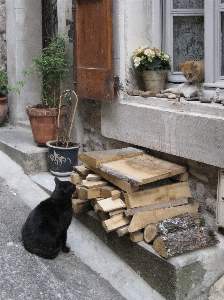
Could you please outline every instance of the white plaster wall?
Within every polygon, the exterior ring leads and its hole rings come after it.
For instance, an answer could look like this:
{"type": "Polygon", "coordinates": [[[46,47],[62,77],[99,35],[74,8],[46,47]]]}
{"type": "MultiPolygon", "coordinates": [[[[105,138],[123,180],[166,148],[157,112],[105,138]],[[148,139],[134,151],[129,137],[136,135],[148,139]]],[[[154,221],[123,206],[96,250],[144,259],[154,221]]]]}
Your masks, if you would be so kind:
{"type": "Polygon", "coordinates": [[[40,81],[36,79],[36,80],[31,76],[24,76],[22,73],[23,70],[29,68],[32,62],[33,57],[41,55],[42,47],[42,24],[41,1],[31,0],[6,0],[6,24],[7,32],[6,30],[7,52],[7,67],[9,83],[10,85],[14,86],[17,80],[24,80],[26,83],[24,87],[20,89],[21,91],[20,95],[11,92],[8,97],[9,107],[9,116],[10,122],[15,124],[20,121],[27,120],[25,109],[28,104],[32,104],[39,103],[41,86],[40,81]]]}

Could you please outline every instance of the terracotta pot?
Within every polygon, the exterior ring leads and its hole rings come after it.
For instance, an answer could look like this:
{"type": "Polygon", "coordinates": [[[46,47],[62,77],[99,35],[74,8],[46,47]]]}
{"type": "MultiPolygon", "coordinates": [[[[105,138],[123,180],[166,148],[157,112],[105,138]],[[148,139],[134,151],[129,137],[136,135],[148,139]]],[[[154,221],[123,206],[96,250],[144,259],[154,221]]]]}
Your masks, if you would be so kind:
{"type": "Polygon", "coordinates": [[[146,91],[151,91],[155,93],[161,93],[161,90],[163,90],[165,86],[165,82],[167,73],[167,71],[153,71],[147,70],[149,71],[144,71],[142,72],[143,78],[145,85],[146,91]]]}
{"type": "Polygon", "coordinates": [[[8,111],[7,101],[7,97],[4,97],[0,98],[0,124],[2,123],[6,116],[8,111]]]}
{"type": "Polygon", "coordinates": [[[50,141],[45,144],[48,146],[48,161],[50,166],[50,170],[53,175],[58,176],[67,176],[71,174],[73,170],[73,166],[76,166],[78,163],[78,153],[80,146],[79,144],[67,148],[63,147],[57,147],[56,145],[56,141],[50,141]]]}
{"type": "MultiPolygon", "coordinates": [[[[51,141],[56,139],[57,131],[57,120],[58,110],[55,108],[43,109],[39,108],[34,105],[35,106],[30,106],[26,107],[26,112],[29,117],[31,127],[34,139],[34,142],[39,146],[46,146],[46,142],[51,141]]],[[[58,132],[60,135],[64,124],[65,117],[67,113],[67,109],[66,107],[62,107],[60,111],[60,124],[58,132]]]]}

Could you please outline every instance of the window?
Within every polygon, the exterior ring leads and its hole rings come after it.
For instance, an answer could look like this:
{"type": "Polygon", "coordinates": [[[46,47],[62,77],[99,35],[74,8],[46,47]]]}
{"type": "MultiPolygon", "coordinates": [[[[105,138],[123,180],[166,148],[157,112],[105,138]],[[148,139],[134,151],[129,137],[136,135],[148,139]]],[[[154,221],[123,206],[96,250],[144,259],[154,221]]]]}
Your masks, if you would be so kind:
{"type": "Polygon", "coordinates": [[[205,85],[213,87],[224,87],[224,41],[222,38],[224,30],[224,0],[195,0],[162,0],[163,22],[162,49],[171,55],[173,68],[168,77],[168,82],[183,82],[185,80],[178,67],[178,62],[184,62],[188,60],[205,60],[205,85]]]}

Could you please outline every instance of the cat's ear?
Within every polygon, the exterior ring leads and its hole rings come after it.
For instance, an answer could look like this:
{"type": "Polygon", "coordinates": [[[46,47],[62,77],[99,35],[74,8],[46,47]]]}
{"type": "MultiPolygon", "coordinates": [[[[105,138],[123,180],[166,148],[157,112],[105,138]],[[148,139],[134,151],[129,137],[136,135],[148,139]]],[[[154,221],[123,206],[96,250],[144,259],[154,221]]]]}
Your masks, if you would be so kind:
{"type": "Polygon", "coordinates": [[[55,176],[54,180],[56,184],[60,182],[60,180],[56,177],[55,176]]]}
{"type": "Polygon", "coordinates": [[[198,65],[197,61],[194,61],[192,66],[195,70],[196,69],[198,65]]]}
{"type": "Polygon", "coordinates": [[[184,63],[178,63],[178,65],[181,69],[184,65],[184,63]]]}

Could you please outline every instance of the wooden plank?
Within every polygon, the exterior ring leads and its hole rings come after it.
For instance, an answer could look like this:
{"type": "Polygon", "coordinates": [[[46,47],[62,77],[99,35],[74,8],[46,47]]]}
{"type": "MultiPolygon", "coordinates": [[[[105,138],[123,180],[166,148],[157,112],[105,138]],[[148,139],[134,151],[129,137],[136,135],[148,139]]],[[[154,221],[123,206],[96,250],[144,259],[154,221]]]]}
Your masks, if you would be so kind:
{"type": "Polygon", "coordinates": [[[114,211],[110,211],[109,214],[110,217],[113,217],[119,214],[123,214],[124,213],[124,209],[118,209],[114,211]]]}
{"type": "Polygon", "coordinates": [[[172,179],[176,180],[181,182],[188,181],[189,177],[189,172],[187,172],[177,175],[173,176],[172,179]]]}
{"type": "Polygon", "coordinates": [[[145,152],[143,151],[132,147],[129,147],[125,148],[108,150],[104,150],[88,152],[84,152],[78,156],[79,160],[95,168],[98,168],[100,164],[107,162],[113,161],[129,157],[133,157],[141,154],[145,152]]]}
{"type": "Polygon", "coordinates": [[[107,185],[108,183],[105,181],[98,181],[94,182],[96,181],[90,181],[84,180],[81,182],[81,186],[82,185],[86,188],[92,189],[90,188],[95,188],[107,185]]]}
{"type": "Polygon", "coordinates": [[[86,179],[84,178],[86,177],[76,173],[71,173],[73,174],[70,174],[70,181],[74,184],[76,185],[81,184],[82,180],[86,179]]]}
{"type": "Polygon", "coordinates": [[[99,187],[95,188],[91,188],[91,189],[80,186],[78,187],[77,188],[78,198],[82,200],[86,199],[90,199],[100,197],[100,189],[99,187]]]}
{"type": "Polygon", "coordinates": [[[140,212],[134,215],[131,221],[131,223],[129,227],[129,232],[134,232],[146,227],[148,224],[153,223],[159,222],[159,221],[174,217],[185,213],[194,213],[198,212],[199,204],[200,203],[196,203],[194,204],[190,204],[174,207],[161,209],[150,211],[140,212]]]}
{"type": "Polygon", "coordinates": [[[86,180],[89,181],[98,181],[102,180],[102,177],[97,174],[89,174],[86,176],[86,180]]]}
{"type": "Polygon", "coordinates": [[[162,202],[161,202],[149,205],[137,207],[135,208],[125,210],[124,212],[126,216],[131,216],[139,212],[149,211],[158,209],[163,208],[174,207],[176,206],[188,204],[188,199],[186,198],[180,198],[182,199],[178,199],[162,202]]]}
{"type": "Polygon", "coordinates": [[[132,193],[138,190],[139,188],[139,186],[135,186],[118,178],[104,172],[97,168],[92,167],[86,164],[85,165],[86,167],[93,171],[93,172],[98,174],[105,179],[114,185],[120,188],[120,189],[125,191],[129,193],[132,193]]]}
{"type": "Polygon", "coordinates": [[[91,173],[91,171],[83,165],[79,166],[74,166],[73,168],[76,172],[82,176],[86,176],[91,173]]]}
{"type": "Polygon", "coordinates": [[[119,237],[129,234],[128,227],[129,229],[129,225],[125,225],[127,226],[122,227],[117,230],[117,233],[119,237]]]}
{"type": "Polygon", "coordinates": [[[130,240],[134,242],[138,242],[143,241],[144,237],[143,232],[139,231],[135,232],[130,234],[130,240]]]}
{"type": "Polygon", "coordinates": [[[114,200],[121,197],[121,191],[116,189],[116,190],[111,191],[111,196],[113,200],[114,200]]]}
{"type": "Polygon", "coordinates": [[[130,222],[130,218],[128,217],[126,217],[119,215],[104,221],[103,220],[102,224],[104,228],[107,232],[110,232],[114,230],[119,229],[119,228],[129,224],[130,222]]]}
{"type": "Polygon", "coordinates": [[[153,249],[160,255],[165,258],[168,258],[190,251],[203,248],[209,246],[214,245],[220,243],[216,233],[213,228],[207,226],[204,227],[193,227],[186,230],[181,230],[173,232],[175,233],[170,233],[166,235],[161,235],[155,239],[153,245],[153,249]]]}
{"type": "Polygon", "coordinates": [[[86,212],[92,210],[92,206],[90,200],[84,200],[76,199],[72,199],[72,207],[74,212],[77,213],[81,213],[86,212]]]}
{"type": "Polygon", "coordinates": [[[148,205],[166,201],[173,200],[181,198],[186,198],[191,197],[191,193],[190,188],[188,182],[180,182],[169,185],[159,186],[159,187],[143,190],[138,191],[133,193],[125,193],[125,201],[127,205],[127,208],[131,208],[148,205]]]}
{"type": "Polygon", "coordinates": [[[131,184],[136,186],[145,184],[159,180],[177,175],[186,172],[186,168],[177,164],[166,161],[152,156],[147,154],[143,154],[132,158],[127,158],[100,164],[99,168],[104,172],[112,175],[131,184]]]}
{"type": "Polygon", "coordinates": [[[99,209],[105,212],[108,212],[123,208],[126,208],[126,204],[119,198],[114,200],[111,199],[113,198],[108,198],[97,202],[97,205],[99,209]]]}
{"type": "Polygon", "coordinates": [[[101,192],[100,197],[104,198],[108,198],[111,197],[111,192],[117,188],[107,185],[109,186],[105,186],[101,187],[101,192]]]}

